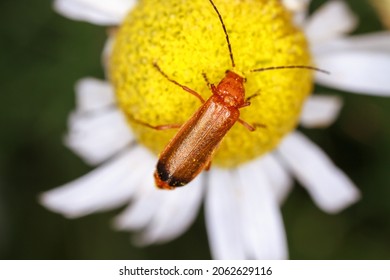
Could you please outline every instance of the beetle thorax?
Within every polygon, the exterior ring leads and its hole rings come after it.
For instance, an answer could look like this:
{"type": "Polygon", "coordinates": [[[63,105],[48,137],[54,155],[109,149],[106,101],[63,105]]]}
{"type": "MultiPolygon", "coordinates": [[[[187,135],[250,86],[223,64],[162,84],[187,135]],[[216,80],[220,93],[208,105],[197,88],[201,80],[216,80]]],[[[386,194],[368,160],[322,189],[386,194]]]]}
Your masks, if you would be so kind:
{"type": "Polygon", "coordinates": [[[234,107],[240,107],[245,101],[244,78],[233,72],[228,70],[225,76],[218,85],[214,94],[218,95],[222,99],[226,105],[234,107]]]}

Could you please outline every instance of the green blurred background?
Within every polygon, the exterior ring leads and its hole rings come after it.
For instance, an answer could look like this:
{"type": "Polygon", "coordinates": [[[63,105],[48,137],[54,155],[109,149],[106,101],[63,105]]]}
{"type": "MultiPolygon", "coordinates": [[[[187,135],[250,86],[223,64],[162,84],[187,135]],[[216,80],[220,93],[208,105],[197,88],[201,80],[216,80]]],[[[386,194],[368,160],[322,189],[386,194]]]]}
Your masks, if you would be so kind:
{"type": "MultiPolygon", "coordinates": [[[[46,210],[38,204],[37,196],[41,193],[79,177],[92,169],[61,144],[65,133],[68,113],[74,108],[74,83],[84,76],[103,78],[101,63],[101,52],[106,36],[105,28],[66,19],[52,11],[52,1],[4,0],[0,3],[1,54],[0,67],[0,132],[0,259],[206,259],[210,258],[202,211],[189,231],[173,242],[142,248],[132,246],[130,242],[131,233],[113,231],[111,227],[111,220],[121,209],[109,212],[94,214],[80,219],[70,220],[46,210]]],[[[329,215],[322,212],[315,206],[306,192],[297,184],[282,209],[292,259],[390,259],[390,124],[390,98],[370,97],[338,92],[344,99],[345,105],[337,122],[331,128],[306,131],[310,138],[320,145],[338,166],[348,174],[361,190],[363,197],[361,201],[337,215],[329,215]]],[[[384,29],[367,1],[349,0],[349,4],[360,17],[359,34],[384,29]]],[[[312,9],[318,7],[323,1],[313,1],[312,9]]]]}

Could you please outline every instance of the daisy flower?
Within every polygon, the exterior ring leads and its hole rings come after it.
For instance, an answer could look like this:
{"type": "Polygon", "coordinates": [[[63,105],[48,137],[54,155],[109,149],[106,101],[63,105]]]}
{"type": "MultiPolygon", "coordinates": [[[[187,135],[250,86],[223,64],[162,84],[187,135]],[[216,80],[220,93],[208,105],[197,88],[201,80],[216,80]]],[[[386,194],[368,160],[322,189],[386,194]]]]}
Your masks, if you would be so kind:
{"type": "MultiPolygon", "coordinates": [[[[199,101],[168,81],[151,65],[154,61],[175,79],[194,89],[207,99],[210,93],[201,74],[206,73],[209,80],[217,83],[230,63],[223,32],[217,18],[208,1],[190,1],[186,5],[173,1],[144,1],[118,0],[102,1],[80,0],[58,0],[54,2],[56,11],[70,18],[108,26],[121,25],[119,33],[113,32],[104,49],[103,60],[112,83],[91,78],[81,79],[76,86],[77,107],[69,119],[69,132],[65,140],[67,146],[96,168],[84,176],[41,195],[41,203],[51,210],[72,218],[129,205],[114,221],[116,229],[135,231],[134,242],[141,245],[171,241],[183,233],[191,225],[204,201],[207,230],[212,257],[216,259],[283,259],[288,257],[285,231],[279,207],[291,190],[294,177],[306,189],[319,208],[328,213],[337,213],[358,200],[361,194],[353,183],[326,155],[320,148],[300,132],[293,130],[298,120],[303,127],[322,127],[330,125],[335,119],[341,106],[341,98],[329,95],[316,95],[306,98],[311,89],[310,84],[312,71],[273,71],[247,74],[246,92],[249,96],[261,88],[260,97],[253,98],[251,106],[242,110],[242,118],[249,122],[267,123],[267,128],[250,133],[237,123],[222,142],[209,172],[204,172],[187,186],[170,191],[159,190],[154,187],[153,176],[158,153],[176,131],[156,131],[136,123],[131,119],[140,119],[154,125],[183,122],[200,106],[199,101]],[[132,59],[145,62],[131,64],[132,59]],[[152,27],[152,36],[146,31],[152,27]]],[[[323,85],[353,92],[389,96],[390,84],[384,73],[389,73],[390,51],[387,33],[352,36],[346,36],[356,26],[356,19],[341,1],[330,1],[308,18],[306,8],[309,1],[285,0],[285,5],[296,13],[295,20],[302,28],[309,39],[316,66],[333,72],[330,76],[316,75],[316,81],[323,85]]],[[[227,27],[235,57],[240,68],[247,70],[265,66],[312,64],[307,49],[305,37],[291,24],[289,15],[278,1],[248,1],[237,9],[230,8],[232,1],[216,1],[227,27]],[[275,49],[273,44],[280,39],[282,43],[275,49]],[[254,4],[262,6],[256,13],[254,4]]]]}

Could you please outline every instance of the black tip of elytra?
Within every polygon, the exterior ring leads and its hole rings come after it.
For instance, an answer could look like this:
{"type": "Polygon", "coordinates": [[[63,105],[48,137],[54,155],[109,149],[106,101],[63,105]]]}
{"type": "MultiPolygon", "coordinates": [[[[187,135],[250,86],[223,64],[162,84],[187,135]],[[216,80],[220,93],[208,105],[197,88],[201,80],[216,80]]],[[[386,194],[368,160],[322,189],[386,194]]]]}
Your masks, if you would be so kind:
{"type": "Polygon", "coordinates": [[[168,184],[169,186],[174,187],[181,187],[189,183],[188,181],[181,178],[176,177],[171,174],[167,169],[165,164],[159,161],[157,164],[157,173],[160,179],[168,184]]]}

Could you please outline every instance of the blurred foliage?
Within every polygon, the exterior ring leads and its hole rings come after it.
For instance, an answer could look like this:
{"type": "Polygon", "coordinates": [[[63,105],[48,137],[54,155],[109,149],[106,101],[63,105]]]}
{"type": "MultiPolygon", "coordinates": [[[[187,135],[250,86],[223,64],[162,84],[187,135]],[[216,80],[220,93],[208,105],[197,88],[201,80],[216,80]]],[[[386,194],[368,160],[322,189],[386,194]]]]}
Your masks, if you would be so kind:
{"type": "MultiPolygon", "coordinates": [[[[61,144],[65,133],[68,113],[74,108],[74,83],[84,76],[104,77],[101,62],[101,52],[106,36],[105,28],[82,22],[71,21],[53,12],[51,1],[3,0],[0,4],[0,27],[2,37],[0,43],[0,82],[1,89],[0,100],[0,259],[206,259],[210,257],[202,212],[189,231],[176,240],[167,244],[140,248],[132,246],[130,242],[131,233],[112,231],[110,221],[120,210],[90,215],[81,219],[69,220],[51,212],[39,205],[37,198],[40,193],[79,177],[91,169],[61,144]]],[[[345,102],[340,118],[331,128],[305,131],[359,187],[363,195],[361,201],[337,215],[327,215],[317,208],[304,190],[297,184],[282,209],[286,228],[291,259],[390,259],[390,174],[390,131],[388,121],[390,117],[390,99],[351,94],[318,87],[318,91],[341,94],[345,102]]],[[[368,1],[347,1],[361,19],[357,34],[383,29],[368,1]]],[[[323,1],[313,1],[312,9],[317,8],[323,1]]]]}

